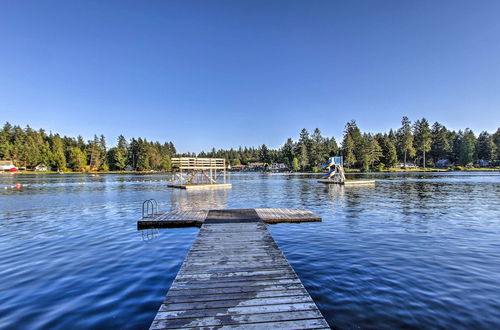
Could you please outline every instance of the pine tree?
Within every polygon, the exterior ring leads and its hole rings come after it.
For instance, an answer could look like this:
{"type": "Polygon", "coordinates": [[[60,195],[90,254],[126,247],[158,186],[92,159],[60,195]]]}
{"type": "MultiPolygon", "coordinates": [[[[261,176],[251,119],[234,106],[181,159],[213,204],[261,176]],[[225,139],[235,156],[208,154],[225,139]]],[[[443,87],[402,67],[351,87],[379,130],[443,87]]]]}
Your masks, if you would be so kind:
{"type": "Polygon", "coordinates": [[[283,146],[281,152],[282,152],[283,162],[289,164],[291,164],[295,156],[294,147],[295,147],[292,139],[290,138],[289,137],[283,146]]]}
{"type": "Polygon", "coordinates": [[[259,152],[259,160],[264,163],[268,164],[271,163],[271,159],[270,157],[269,150],[265,144],[263,144],[260,149],[259,152]]]}
{"type": "Polygon", "coordinates": [[[402,121],[401,127],[398,131],[398,144],[404,159],[404,167],[406,168],[407,161],[407,157],[413,158],[415,155],[415,149],[413,145],[413,136],[411,130],[411,123],[407,116],[403,116],[402,121]]]}
{"type": "Polygon", "coordinates": [[[484,160],[491,161],[495,155],[495,144],[493,140],[493,136],[488,133],[489,132],[484,131],[479,134],[477,141],[477,158],[480,160],[484,160]]]}
{"type": "Polygon", "coordinates": [[[428,121],[424,118],[415,122],[414,129],[414,138],[415,146],[416,150],[423,152],[423,167],[426,168],[426,152],[430,151],[431,149],[432,137],[431,132],[428,121]]]}
{"type": "Polygon", "coordinates": [[[68,163],[69,167],[74,171],[79,171],[86,168],[86,156],[85,154],[80,148],[76,147],[71,147],[69,150],[69,154],[68,163]]]}
{"type": "Polygon", "coordinates": [[[306,144],[301,144],[300,147],[299,159],[299,163],[302,169],[302,171],[305,171],[309,164],[308,151],[306,144]]]}
{"type": "Polygon", "coordinates": [[[344,136],[344,140],[342,144],[344,159],[344,161],[348,167],[354,166],[355,165],[357,160],[355,155],[354,152],[354,142],[351,136],[347,134],[345,135],[344,136]]]}
{"type": "Polygon", "coordinates": [[[64,153],[62,141],[59,135],[57,134],[50,137],[51,141],[52,163],[51,165],[60,171],[66,169],[66,161],[64,153]]]}
{"type": "Polygon", "coordinates": [[[465,166],[469,165],[473,162],[475,158],[476,148],[475,143],[476,145],[476,138],[474,134],[471,130],[467,128],[464,132],[459,132],[459,163],[465,166]]]}
{"type": "Polygon", "coordinates": [[[448,130],[444,126],[437,122],[435,122],[432,127],[431,134],[432,138],[430,154],[433,159],[434,163],[441,159],[449,159],[452,151],[452,144],[450,144],[449,134],[448,130]]]}
{"type": "Polygon", "coordinates": [[[494,133],[492,137],[495,147],[495,152],[494,161],[495,165],[498,165],[500,162],[500,129],[499,127],[495,133],[494,133]]]}

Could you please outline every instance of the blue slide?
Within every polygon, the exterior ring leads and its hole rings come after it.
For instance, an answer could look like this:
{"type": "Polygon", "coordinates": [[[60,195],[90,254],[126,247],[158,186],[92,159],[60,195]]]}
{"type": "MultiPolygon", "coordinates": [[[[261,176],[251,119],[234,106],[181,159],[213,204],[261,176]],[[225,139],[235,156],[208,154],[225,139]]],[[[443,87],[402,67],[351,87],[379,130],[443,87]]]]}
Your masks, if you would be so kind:
{"type": "Polygon", "coordinates": [[[333,170],[327,173],[322,177],[324,178],[329,178],[335,175],[336,171],[335,167],[333,170]]]}
{"type": "Polygon", "coordinates": [[[322,164],[321,168],[326,168],[331,169],[333,166],[333,169],[331,170],[322,177],[325,178],[329,178],[335,175],[336,171],[335,164],[335,157],[331,157],[329,161],[329,162],[322,164]]]}

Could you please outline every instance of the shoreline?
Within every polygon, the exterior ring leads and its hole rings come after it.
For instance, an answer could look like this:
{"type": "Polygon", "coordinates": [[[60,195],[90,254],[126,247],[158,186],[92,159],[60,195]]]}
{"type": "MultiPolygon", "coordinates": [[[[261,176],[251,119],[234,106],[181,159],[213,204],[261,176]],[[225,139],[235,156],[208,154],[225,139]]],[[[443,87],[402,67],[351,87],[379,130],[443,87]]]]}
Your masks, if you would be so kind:
{"type": "MultiPolygon", "coordinates": [[[[363,174],[386,173],[434,173],[451,172],[449,173],[458,172],[500,172],[500,168],[465,168],[453,170],[449,169],[429,168],[425,169],[421,168],[415,169],[389,169],[378,171],[365,172],[358,169],[346,169],[346,174],[363,174]]],[[[14,172],[0,172],[0,175],[48,175],[52,174],[69,175],[80,175],[84,174],[89,175],[114,174],[118,174],[122,175],[127,174],[145,175],[146,174],[170,174],[173,172],[159,171],[108,171],[86,172],[79,172],[69,171],[61,173],[56,171],[18,171],[14,172]]],[[[323,174],[323,172],[300,171],[296,172],[275,172],[243,171],[245,172],[237,171],[228,171],[228,173],[256,173],[261,174],[265,173],[280,174],[299,174],[303,175],[318,174],[323,174]]]]}

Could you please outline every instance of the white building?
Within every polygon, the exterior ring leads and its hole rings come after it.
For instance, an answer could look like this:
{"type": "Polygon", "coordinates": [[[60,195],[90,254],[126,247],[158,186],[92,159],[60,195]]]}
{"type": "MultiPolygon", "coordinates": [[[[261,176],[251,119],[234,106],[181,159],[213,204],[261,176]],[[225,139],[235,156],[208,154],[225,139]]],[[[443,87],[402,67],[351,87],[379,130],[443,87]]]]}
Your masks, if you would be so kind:
{"type": "Polygon", "coordinates": [[[12,161],[8,160],[0,160],[0,171],[10,171],[12,169],[16,169],[12,161]]]}
{"type": "Polygon", "coordinates": [[[272,170],[283,170],[287,169],[287,166],[283,163],[271,163],[273,164],[269,165],[269,169],[272,170]]]}

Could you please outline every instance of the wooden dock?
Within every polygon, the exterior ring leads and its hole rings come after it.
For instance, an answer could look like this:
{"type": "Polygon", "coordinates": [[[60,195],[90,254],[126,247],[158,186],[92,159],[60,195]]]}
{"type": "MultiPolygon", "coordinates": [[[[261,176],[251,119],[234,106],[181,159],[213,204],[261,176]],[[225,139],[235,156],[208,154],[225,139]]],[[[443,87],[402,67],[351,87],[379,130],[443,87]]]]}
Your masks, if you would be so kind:
{"type": "Polygon", "coordinates": [[[317,181],[321,183],[332,184],[337,184],[350,186],[353,185],[366,185],[375,184],[376,181],[374,180],[346,180],[343,182],[334,181],[327,179],[322,179],[317,181]]]}
{"type": "Polygon", "coordinates": [[[223,189],[232,188],[232,184],[226,183],[211,183],[207,184],[168,184],[168,187],[189,190],[193,190],[212,189],[223,189]]]}
{"type": "MultiPolygon", "coordinates": [[[[285,328],[290,329],[330,329],[328,324],[267,229],[266,225],[256,209],[245,209],[241,210],[212,210],[189,214],[193,218],[204,218],[201,229],[157,314],[150,329],[197,328],[211,329],[218,328],[267,329],[285,328]]],[[[260,213],[265,214],[270,218],[284,217],[285,211],[279,215],[266,209],[260,213]]]]}
{"type": "MultiPolygon", "coordinates": [[[[160,213],[152,217],[143,218],[137,222],[138,229],[166,228],[187,227],[193,227],[191,226],[201,227],[205,220],[210,210],[191,210],[183,211],[175,210],[167,212],[160,213]]],[[[301,222],[317,222],[322,221],[320,217],[312,212],[306,210],[283,208],[258,208],[253,210],[255,210],[260,218],[266,223],[301,222]]]]}

